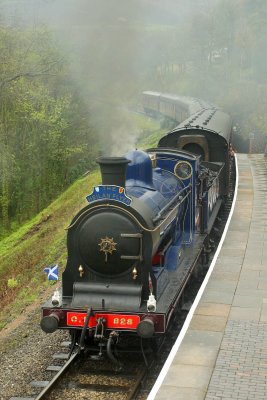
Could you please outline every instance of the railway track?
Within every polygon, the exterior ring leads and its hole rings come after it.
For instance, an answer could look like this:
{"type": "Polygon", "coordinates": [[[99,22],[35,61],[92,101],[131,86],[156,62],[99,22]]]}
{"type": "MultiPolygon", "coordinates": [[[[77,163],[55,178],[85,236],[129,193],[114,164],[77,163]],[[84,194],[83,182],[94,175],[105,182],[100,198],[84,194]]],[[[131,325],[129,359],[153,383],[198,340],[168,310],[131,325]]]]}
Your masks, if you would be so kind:
{"type": "MultiPolygon", "coordinates": [[[[50,400],[61,399],[68,400],[88,398],[92,399],[96,398],[107,399],[113,398],[127,400],[134,399],[142,384],[146,377],[148,371],[152,366],[154,362],[151,351],[146,357],[149,361],[145,364],[142,354],[134,349],[132,352],[121,350],[120,359],[123,368],[119,369],[108,361],[106,358],[95,360],[99,357],[93,355],[89,356],[86,352],[80,353],[77,347],[70,356],[69,352],[58,353],[54,355],[55,365],[49,365],[46,370],[46,374],[55,373],[51,380],[37,381],[31,382],[31,386],[36,390],[41,389],[40,393],[31,396],[15,397],[10,398],[10,400],[50,400]],[[57,364],[64,361],[62,366],[57,364]]],[[[62,344],[67,348],[70,346],[68,342],[62,344]]]]}

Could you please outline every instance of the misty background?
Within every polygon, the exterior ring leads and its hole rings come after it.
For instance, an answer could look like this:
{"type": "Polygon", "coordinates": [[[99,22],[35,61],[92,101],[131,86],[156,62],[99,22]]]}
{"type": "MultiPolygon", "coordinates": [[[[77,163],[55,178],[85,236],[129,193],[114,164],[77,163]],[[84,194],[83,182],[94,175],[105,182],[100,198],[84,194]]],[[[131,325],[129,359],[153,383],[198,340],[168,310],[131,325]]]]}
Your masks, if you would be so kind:
{"type": "Polygon", "coordinates": [[[233,116],[237,129],[234,146],[241,152],[247,151],[249,134],[254,133],[252,152],[262,152],[266,145],[267,117],[265,112],[267,104],[267,1],[260,0],[129,0],[0,0],[0,44],[1,48],[0,79],[1,90],[0,155],[0,221],[8,232],[14,222],[19,223],[36,214],[72,182],[93,166],[95,157],[100,154],[121,155],[134,147],[137,139],[143,132],[132,117],[130,110],[141,110],[141,91],[150,90],[198,97],[219,105],[233,116]]]}

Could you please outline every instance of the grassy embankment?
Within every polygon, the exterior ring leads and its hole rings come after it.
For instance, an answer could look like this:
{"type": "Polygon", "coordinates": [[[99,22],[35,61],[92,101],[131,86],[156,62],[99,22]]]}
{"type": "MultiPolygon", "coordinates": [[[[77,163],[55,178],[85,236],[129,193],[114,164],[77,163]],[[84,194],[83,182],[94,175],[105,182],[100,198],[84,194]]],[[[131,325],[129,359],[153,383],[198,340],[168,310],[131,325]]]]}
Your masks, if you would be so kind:
{"type": "MultiPolygon", "coordinates": [[[[86,205],[85,196],[91,192],[92,187],[100,182],[100,175],[97,168],[88,175],[79,179],[73,184],[52,203],[33,219],[25,224],[18,230],[0,242],[0,283],[1,287],[0,298],[0,330],[20,314],[44,292],[48,292],[51,285],[47,280],[43,270],[48,265],[58,262],[61,273],[65,266],[67,254],[66,247],[66,228],[77,211],[86,205]]],[[[158,139],[163,133],[159,128],[159,123],[142,116],[134,116],[135,122],[142,133],[140,139],[137,144],[138,148],[146,148],[156,146],[158,139]]]]}

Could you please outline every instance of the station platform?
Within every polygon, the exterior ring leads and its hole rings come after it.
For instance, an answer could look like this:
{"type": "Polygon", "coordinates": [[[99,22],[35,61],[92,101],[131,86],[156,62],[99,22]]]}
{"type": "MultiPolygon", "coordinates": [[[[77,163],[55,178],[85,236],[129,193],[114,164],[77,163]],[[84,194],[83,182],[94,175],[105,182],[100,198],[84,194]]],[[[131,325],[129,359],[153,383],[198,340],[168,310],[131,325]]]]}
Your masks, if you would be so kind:
{"type": "Polygon", "coordinates": [[[217,252],[196,300],[189,313],[185,331],[181,332],[163,369],[148,398],[159,400],[167,399],[180,400],[267,400],[267,394],[267,159],[262,155],[253,155],[237,154],[238,172],[238,189],[232,216],[225,238],[217,252]]]}

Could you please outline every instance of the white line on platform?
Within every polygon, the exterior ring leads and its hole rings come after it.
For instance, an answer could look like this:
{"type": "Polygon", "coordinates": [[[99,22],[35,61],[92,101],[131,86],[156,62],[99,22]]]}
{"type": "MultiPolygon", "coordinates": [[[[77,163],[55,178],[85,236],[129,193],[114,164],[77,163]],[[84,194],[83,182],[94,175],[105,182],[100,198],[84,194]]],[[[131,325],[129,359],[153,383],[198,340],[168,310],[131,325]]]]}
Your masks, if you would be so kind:
{"type": "Polygon", "coordinates": [[[228,219],[225,226],[221,239],[219,243],[208,271],[204,280],[191,307],[183,326],[169,355],[152,389],[147,398],[147,400],[154,400],[156,395],[164,380],[175,356],[186,333],[194,313],[208,282],[215,265],[223,243],[225,239],[230,223],[233,213],[235,206],[237,196],[237,192],[239,177],[237,162],[237,157],[235,156],[236,173],[236,177],[235,192],[231,208],[228,219]]]}

